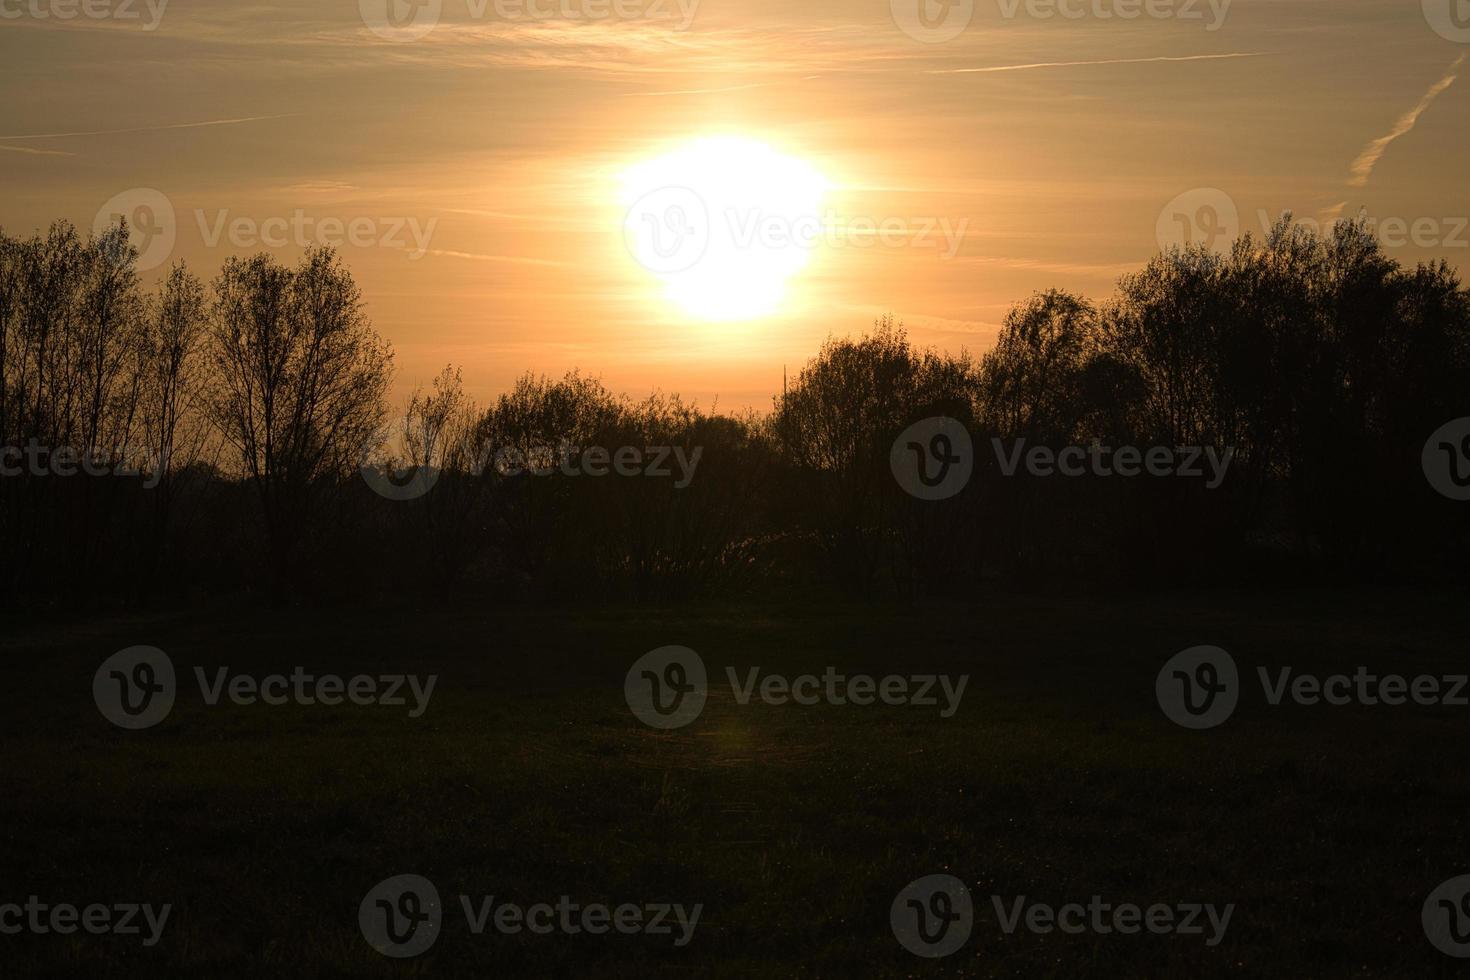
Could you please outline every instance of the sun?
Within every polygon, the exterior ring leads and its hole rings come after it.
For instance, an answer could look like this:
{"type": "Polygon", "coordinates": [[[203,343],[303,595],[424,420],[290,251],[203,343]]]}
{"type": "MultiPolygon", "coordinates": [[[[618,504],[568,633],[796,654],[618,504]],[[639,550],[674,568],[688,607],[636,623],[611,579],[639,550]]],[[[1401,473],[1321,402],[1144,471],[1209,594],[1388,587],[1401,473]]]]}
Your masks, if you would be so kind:
{"type": "Polygon", "coordinates": [[[814,167],[755,140],[736,137],[710,137],[692,141],[666,154],[632,166],[621,175],[625,241],[634,259],[663,284],[666,296],[690,314],[707,321],[747,320],[776,311],[784,298],[788,280],[807,264],[825,229],[818,213],[829,185],[814,167]]]}

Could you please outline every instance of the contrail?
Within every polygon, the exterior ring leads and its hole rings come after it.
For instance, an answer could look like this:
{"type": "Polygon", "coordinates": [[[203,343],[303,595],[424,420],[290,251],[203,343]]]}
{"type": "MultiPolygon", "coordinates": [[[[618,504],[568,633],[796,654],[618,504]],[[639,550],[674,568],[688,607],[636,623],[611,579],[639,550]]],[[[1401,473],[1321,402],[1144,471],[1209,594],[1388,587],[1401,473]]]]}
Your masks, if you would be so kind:
{"type": "Polygon", "coordinates": [[[1019,64],[973,68],[945,69],[934,69],[926,71],[927,74],[957,74],[1002,72],[1061,67],[1131,64],[1236,59],[1263,56],[1268,52],[1239,52],[1235,53],[1181,56],[1161,56],[1142,58],[1070,61],[1019,64]]]}
{"type": "Polygon", "coordinates": [[[106,130],[48,133],[0,136],[0,141],[8,141],[113,135],[208,127],[283,118],[298,114],[284,114],[233,118],[145,127],[106,130]]]}
{"type": "Polygon", "coordinates": [[[701,88],[666,91],[653,91],[624,93],[629,97],[654,97],[717,94],[742,91],[791,83],[798,81],[814,80],[820,77],[819,75],[809,75],[798,79],[780,80],[744,84],[720,87],[701,88]]]}
{"type": "Polygon", "coordinates": [[[520,256],[497,255],[438,249],[427,249],[426,254],[438,256],[467,259],[479,261],[534,265],[552,267],[564,267],[570,263],[559,261],[520,256]]]}
{"type": "Polygon", "coordinates": [[[1392,130],[1386,135],[1369,143],[1350,167],[1349,186],[1358,187],[1365,186],[1374,168],[1390,144],[1411,131],[1415,126],[1419,117],[1427,110],[1437,97],[1450,87],[1458,77],[1458,72],[1467,57],[1462,53],[1449,69],[1445,76],[1432,86],[1414,108],[1400,118],[1392,130]]]}
{"type": "Polygon", "coordinates": [[[636,97],[678,96],[689,95],[715,94],[742,91],[767,87],[779,83],[773,82],[761,82],[723,87],[666,91],[656,91],[625,93],[628,97],[636,97]]]}
{"type": "Polygon", "coordinates": [[[65,151],[36,149],[28,147],[0,145],[0,151],[16,152],[34,155],[55,156],[73,156],[76,155],[65,151]]]}

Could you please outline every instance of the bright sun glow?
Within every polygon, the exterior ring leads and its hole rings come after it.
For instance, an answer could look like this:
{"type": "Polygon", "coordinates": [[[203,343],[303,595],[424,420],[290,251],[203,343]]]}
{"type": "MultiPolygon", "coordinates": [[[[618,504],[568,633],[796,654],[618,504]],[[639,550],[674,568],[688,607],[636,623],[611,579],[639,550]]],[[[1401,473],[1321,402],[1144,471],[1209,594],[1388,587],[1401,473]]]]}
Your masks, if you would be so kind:
{"type": "Polygon", "coordinates": [[[705,138],[631,168],[622,175],[622,203],[627,209],[623,232],[633,258],[664,283],[666,295],[689,313],[710,321],[744,320],[770,313],[780,305],[788,279],[806,265],[821,233],[819,210],[828,184],[814,168],[758,142],[738,137],[705,138]]]}

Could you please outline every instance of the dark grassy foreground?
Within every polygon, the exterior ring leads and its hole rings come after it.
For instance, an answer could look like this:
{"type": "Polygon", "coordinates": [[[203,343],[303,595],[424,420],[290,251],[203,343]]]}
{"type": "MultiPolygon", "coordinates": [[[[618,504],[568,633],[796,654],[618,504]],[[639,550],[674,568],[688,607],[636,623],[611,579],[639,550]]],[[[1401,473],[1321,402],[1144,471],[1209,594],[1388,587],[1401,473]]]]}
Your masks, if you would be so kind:
{"type": "Polygon", "coordinates": [[[991,597],[979,603],[874,608],[726,605],[681,610],[209,613],[98,622],[9,623],[2,642],[8,683],[0,780],[0,904],[36,894],[48,902],[173,902],[162,943],[146,950],[137,936],[0,936],[0,974],[104,976],[598,976],[1435,977],[1463,969],[1424,939],[1419,908],[1435,884],[1470,870],[1470,775],[1463,758],[1469,709],[1266,707],[1253,674],[1257,663],[1326,671],[1463,672],[1470,611],[1460,598],[1361,593],[1268,598],[1224,596],[1115,601],[991,597]],[[796,672],[971,673],[959,715],[943,721],[935,708],[736,706],[723,691],[723,664],[796,672]],[[203,706],[190,668],[223,664],[249,672],[440,673],[428,714],[410,721],[404,708],[203,706]],[[671,937],[469,934],[458,908],[459,893],[515,901],[704,903],[694,942],[675,950],[671,937]],[[1066,901],[1237,903],[1227,936],[1216,949],[1196,937],[1003,934],[988,895],[1066,901]],[[1154,702],[1154,675],[1172,653],[1203,642],[1227,647],[1250,680],[1236,717],[1215,732],[1187,732],[1166,720],[1154,702]],[[694,647],[711,666],[712,702],[690,728],[660,734],[637,723],[622,698],[623,675],[641,653],[672,642],[694,647]],[[181,671],[179,704],[158,728],[126,733],[103,720],[90,696],[93,671],[113,651],[142,642],[164,648],[181,671]],[[432,879],[445,899],[445,927],[435,947],[416,960],[390,961],[370,949],[357,929],[357,903],[378,880],[409,871],[432,879]],[[965,880],[977,900],[974,935],[960,953],[931,963],[902,950],[888,928],[889,903],[909,880],[945,870],[965,880]]]}

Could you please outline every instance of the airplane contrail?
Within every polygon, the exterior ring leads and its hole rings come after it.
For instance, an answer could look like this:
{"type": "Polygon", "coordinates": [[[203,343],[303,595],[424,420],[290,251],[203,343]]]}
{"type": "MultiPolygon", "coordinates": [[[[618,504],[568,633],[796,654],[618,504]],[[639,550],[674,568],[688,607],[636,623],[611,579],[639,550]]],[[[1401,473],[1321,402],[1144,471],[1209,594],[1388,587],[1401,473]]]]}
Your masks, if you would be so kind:
{"type": "Polygon", "coordinates": [[[677,90],[666,90],[624,93],[629,97],[653,97],[716,94],[741,91],[793,83],[799,81],[815,80],[821,77],[820,75],[808,75],[800,78],[751,83],[719,87],[700,88],[677,90]]]}
{"type": "Polygon", "coordinates": [[[12,141],[126,134],[207,127],[283,118],[298,114],[284,114],[233,118],[174,124],[120,129],[12,135],[0,136],[0,141],[12,141]]]}
{"type": "Polygon", "coordinates": [[[1179,56],[1160,56],[1143,58],[1088,60],[1033,63],[970,68],[946,69],[928,69],[925,74],[961,74],[1002,72],[1062,67],[1131,64],[1237,59],[1263,56],[1269,52],[1238,52],[1234,53],[1179,56]]]}
{"type": "Polygon", "coordinates": [[[522,256],[500,255],[468,252],[440,249],[426,249],[426,254],[446,257],[466,259],[478,261],[534,265],[552,267],[564,267],[571,264],[566,262],[522,256]]]}
{"type": "Polygon", "coordinates": [[[33,155],[52,156],[74,156],[74,154],[65,151],[53,150],[48,150],[19,146],[9,146],[0,144],[0,151],[16,152],[33,155]]]}
{"type": "Polygon", "coordinates": [[[1463,52],[1451,66],[1446,74],[1427,91],[1416,106],[1400,118],[1391,131],[1386,135],[1370,142],[1351,165],[1350,170],[1349,186],[1358,187],[1365,186],[1374,168],[1392,142],[1410,132],[1415,126],[1419,117],[1429,108],[1436,98],[1451,86],[1457,79],[1459,70],[1467,58],[1463,52]]]}

